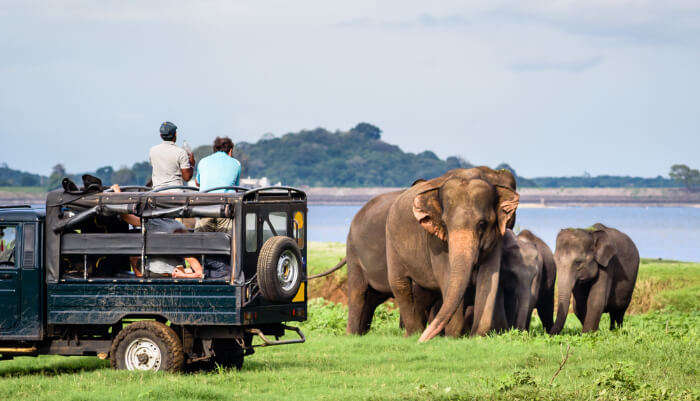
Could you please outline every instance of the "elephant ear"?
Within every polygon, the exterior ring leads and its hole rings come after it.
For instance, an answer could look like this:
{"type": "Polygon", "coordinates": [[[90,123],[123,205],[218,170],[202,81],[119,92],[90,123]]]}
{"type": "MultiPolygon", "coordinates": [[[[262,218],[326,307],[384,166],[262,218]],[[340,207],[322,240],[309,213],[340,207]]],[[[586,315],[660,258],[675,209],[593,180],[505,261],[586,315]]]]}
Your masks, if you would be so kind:
{"type": "Polygon", "coordinates": [[[606,232],[601,230],[593,231],[594,247],[594,258],[599,265],[607,267],[609,265],[610,261],[617,251],[611,240],[606,232]]]}
{"type": "Polygon", "coordinates": [[[499,231],[503,236],[505,233],[507,228],[513,228],[515,223],[516,211],[519,204],[519,194],[512,189],[504,186],[496,185],[496,189],[498,196],[497,214],[499,231]]]}
{"type": "Polygon", "coordinates": [[[447,231],[441,217],[442,213],[442,207],[439,199],[438,188],[433,187],[419,193],[414,199],[413,204],[413,212],[414,216],[419,223],[425,230],[441,239],[446,242],[446,237],[447,231]]]}

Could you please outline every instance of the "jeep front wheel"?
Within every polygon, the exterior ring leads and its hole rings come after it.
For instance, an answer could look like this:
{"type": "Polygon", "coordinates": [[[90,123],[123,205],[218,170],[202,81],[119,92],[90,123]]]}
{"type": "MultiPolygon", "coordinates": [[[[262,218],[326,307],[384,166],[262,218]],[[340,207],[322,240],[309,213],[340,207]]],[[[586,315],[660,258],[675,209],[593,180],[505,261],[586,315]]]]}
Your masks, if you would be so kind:
{"type": "Polygon", "coordinates": [[[182,369],[184,361],[184,354],[181,342],[176,333],[169,327],[162,323],[154,321],[139,321],[126,326],[117,336],[113,342],[110,352],[111,364],[113,368],[124,370],[142,370],[177,372],[182,369]]]}

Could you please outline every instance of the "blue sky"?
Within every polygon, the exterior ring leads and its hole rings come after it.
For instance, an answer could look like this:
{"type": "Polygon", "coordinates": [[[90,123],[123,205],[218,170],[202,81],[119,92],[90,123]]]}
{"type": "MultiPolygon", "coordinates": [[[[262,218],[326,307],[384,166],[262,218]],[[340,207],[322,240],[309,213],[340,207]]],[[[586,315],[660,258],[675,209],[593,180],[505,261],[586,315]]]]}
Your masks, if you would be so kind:
{"type": "Polygon", "coordinates": [[[229,135],[236,141],[254,141],[268,131],[278,135],[306,128],[346,129],[363,120],[381,127],[384,139],[414,153],[428,149],[443,157],[458,155],[476,164],[495,165],[505,160],[524,176],[599,174],[665,175],[674,162],[700,167],[700,4],[696,1],[665,2],[651,1],[514,1],[433,2],[413,1],[166,1],[0,1],[0,161],[14,168],[46,174],[57,161],[76,173],[105,165],[128,165],[146,158],[148,148],[159,141],[157,130],[163,120],[176,122],[182,138],[194,145],[208,143],[217,135],[229,135]]]}

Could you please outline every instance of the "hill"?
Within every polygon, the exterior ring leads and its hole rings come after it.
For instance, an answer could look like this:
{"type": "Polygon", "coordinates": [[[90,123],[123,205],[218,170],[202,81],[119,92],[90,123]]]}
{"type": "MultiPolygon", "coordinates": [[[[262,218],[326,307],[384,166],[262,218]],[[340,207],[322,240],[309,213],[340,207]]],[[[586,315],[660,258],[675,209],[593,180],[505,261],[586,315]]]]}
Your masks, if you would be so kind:
{"type": "Polygon", "coordinates": [[[322,128],[287,134],[279,138],[266,138],[252,144],[244,142],[236,145],[247,157],[244,174],[256,177],[266,176],[274,182],[279,181],[292,185],[357,187],[370,186],[408,186],[417,178],[429,178],[441,175],[449,169],[473,167],[471,164],[457,157],[452,157],[442,160],[429,150],[416,154],[402,151],[398,146],[389,144],[381,140],[379,128],[366,123],[361,123],[348,131],[330,132],[322,128]]]}
{"type": "MultiPolygon", "coordinates": [[[[404,187],[410,185],[415,179],[436,177],[451,169],[473,167],[471,163],[458,156],[453,156],[442,159],[429,150],[418,153],[405,152],[397,146],[383,141],[379,127],[366,123],[360,123],[348,130],[332,132],[322,128],[285,134],[279,138],[267,133],[256,143],[238,142],[233,155],[242,163],[244,176],[269,178],[271,182],[281,182],[286,185],[316,187],[404,187]]],[[[671,178],[659,176],[652,178],[621,176],[538,177],[534,178],[521,177],[510,165],[501,162],[495,169],[507,169],[515,174],[519,187],[550,188],[653,188],[686,187],[694,190],[700,187],[698,170],[682,165],[674,165],[671,170],[671,178]]],[[[19,187],[42,186],[51,189],[58,187],[62,178],[68,176],[79,182],[81,174],[68,173],[61,164],[57,163],[49,177],[14,170],[4,165],[0,165],[0,187],[19,187]]],[[[100,177],[105,184],[146,184],[152,172],[149,163],[145,161],[115,169],[109,165],[87,173],[100,177]]],[[[199,160],[212,153],[212,145],[203,145],[194,149],[195,159],[199,160]]]]}

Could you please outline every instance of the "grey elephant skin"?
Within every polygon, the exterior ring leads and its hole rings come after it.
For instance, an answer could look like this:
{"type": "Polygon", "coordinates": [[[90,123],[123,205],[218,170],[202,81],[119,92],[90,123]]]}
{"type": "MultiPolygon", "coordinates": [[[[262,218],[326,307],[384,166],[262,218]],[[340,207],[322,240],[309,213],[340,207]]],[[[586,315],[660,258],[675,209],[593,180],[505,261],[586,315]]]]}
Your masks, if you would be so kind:
{"type": "Polygon", "coordinates": [[[346,257],[348,276],[347,284],[348,310],[347,334],[364,334],[369,330],[376,307],[393,296],[388,280],[387,274],[385,229],[386,221],[389,209],[396,199],[403,191],[394,191],[374,197],[363,206],[354,217],[351,223],[346,243],[346,257]]]}
{"type": "MultiPolygon", "coordinates": [[[[532,313],[533,309],[538,308],[538,315],[543,310],[549,310],[549,322],[551,327],[552,319],[553,289],[555,269],[553,255],[546,244],[527,229],[516,236],[511,230],[507,230],[502,241],[502,250],[501,271],[499,285],[499,297],[504,306],[502,312],[497,308],[494,318],[494,330],[506,330],[514,328],[529,331],[532,313]],[[550,285],[551,291],[541,288],[547,284],[547,274],[551,277],[552,281],[550,285]],[[544,266],[547,259],[551,270],[548,274],[544,266]],[[548,309],[542,308],[542,304],[548,305],[548,309]],[[550,298],[542,300],[542,296],[550,298]]],[[[473,316],[474,292],[468,290],[465,296],[465,327],[471,327],[473,316]]],[[[434,318],[441,304],[441,300],[438,292],[435,303],[428,312],[429,319],[434,318]]]]}
{"type": "Polygon", "coordinates": [[[416,285],[429,291],[439,291],[443,301],[435,317],[424,330],[419,341],[428,341],[443,330],[449,335],[460,335],[464,326],[464,296],[469,287],[474,287],[474,317],[471,329],[471,335],[484,335],[494,327],[494,319],[499,307],[497,303],[502,251],[501,241],[506,229],[513,226],[519,197],[515,190],[515,178],[506,170],[495,171],[485,167],[478,168],[453,170],[440,177],[419,183],[399,194],[389,209],[386,224],[386,256],[389,285],[399,307],[401,318],[408,335],[423,330],[424,313],[430,305],[419,305],[413,292],[416,285]]]}
{"type": "Polygon", "coordinates": [[[539,285],[539,293],[537,296],[537,301],[535,306],[539,317],[546,332],[550,332],[553,324],[554,298],[554,294],[556,278],[556,266],[553,253],[546,243],[529,230],[525,229],[518,233],[518,239],[533,244],[536,248],[542,260],[543,264],[539,285]]]}
{"type": "Polygon", "coordinates": [[[543,269],[543,261],[537,248],[534,244],[514,234],[511,230],[507,230],[503,238],[503,252],[501,266],[500,288],[503,298],[507,329],[514,328],[521,330],[529,330],[532,312],[537,304],[540,293],[541,280],[543,269]]]}
{"type": "Polygon", "coordinates": [[[555,258],[557,268],[558,302],[556,321],[551,331],[552,335],[560,333],[567,317],[571,296],[573,295],[574,312],[583,325],[583,332],[597,331],[602,313],[610,313],[610,330],[622,326],[625,312],[631,300],[639,267],[639,253],[633,241],[624,233],[597,223],[589,229],[564,229],[559,232],[556,243],[555,258]]]}

